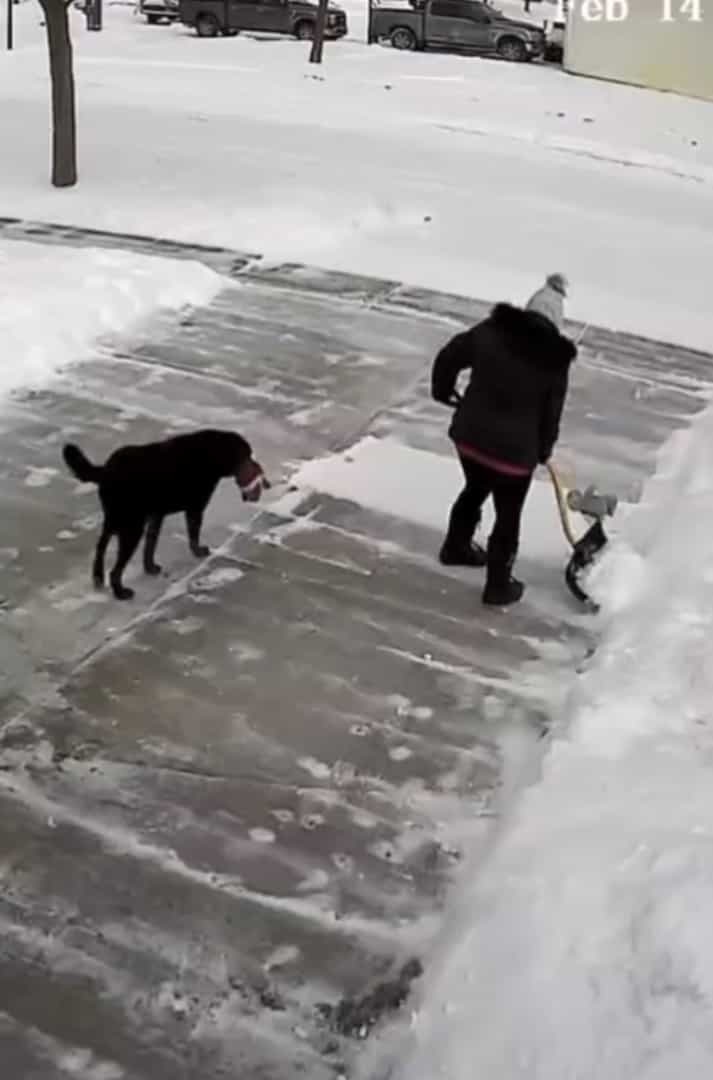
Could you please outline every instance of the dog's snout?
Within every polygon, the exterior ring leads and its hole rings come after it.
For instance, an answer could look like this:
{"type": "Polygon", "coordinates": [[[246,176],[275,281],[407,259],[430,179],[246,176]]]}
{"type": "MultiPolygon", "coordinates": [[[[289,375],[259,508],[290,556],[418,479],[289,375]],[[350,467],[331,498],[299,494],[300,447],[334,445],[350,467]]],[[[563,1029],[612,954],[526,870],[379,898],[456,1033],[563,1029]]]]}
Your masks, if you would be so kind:
{"type": "Polygon", "coordinates": [[[261,466],[254,459],[249,459],[240,466],[236,475],[236,480],[241,490],[243,500],[249,502],[258,502],[264,490],[271,486],[261,466]]]}

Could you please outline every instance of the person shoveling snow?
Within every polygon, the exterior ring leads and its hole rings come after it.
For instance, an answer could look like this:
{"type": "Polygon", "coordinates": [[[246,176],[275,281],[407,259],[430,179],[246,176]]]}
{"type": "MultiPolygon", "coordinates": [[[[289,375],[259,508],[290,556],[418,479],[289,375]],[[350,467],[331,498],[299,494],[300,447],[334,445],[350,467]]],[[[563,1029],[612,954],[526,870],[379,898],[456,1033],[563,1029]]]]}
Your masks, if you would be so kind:
{"type": "Polygon", "coordinates": [[[569,369],[577,354],[577,345],[560,331],[567,284],[562,274],[551,274],[523,309],[507,303],[497,303],[488,317],[471,329],[457,334],[438,352],[432,370],[432,398],[456,409],[448,432],[455,445],[466,482],[451,510],[447,533],[439,555],[442,564],[452,566],[487,566],[483,603],[500,607],[520,601],[525,586],[511,575],[519,545],[521,516],[536,467],[548,462],[558,438],[561,416],[568,388],[569,369]],[[485,551],[474,539],[484,502],[491,495],[495,506],[495,523],[485,551]],[[466,368],[471,370],[470,382],[462,398],[455,388],[459,376],[466,368]]]}

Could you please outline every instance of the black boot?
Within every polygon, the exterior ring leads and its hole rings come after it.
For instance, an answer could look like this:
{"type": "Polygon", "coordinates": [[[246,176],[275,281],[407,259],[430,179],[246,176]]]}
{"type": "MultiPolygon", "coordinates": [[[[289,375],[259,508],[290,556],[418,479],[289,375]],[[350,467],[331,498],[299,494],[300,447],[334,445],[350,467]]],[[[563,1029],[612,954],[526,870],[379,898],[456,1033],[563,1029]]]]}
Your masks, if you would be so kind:
{"type": "Polygon", "coordinates": [[[485,550],[478,544],[474,542],[456,545],[446,538],[439,553],[439,560],[442,565],[478,568],[485,566],[487,561],[485,550]]]}
{"type": "Polygon", "coordinates": [[[482,597],[483,604],[489,606],[507,606],[519,602],[523,595],[525,587],[523,583],[512,576],[511,572],[515,559],[514,555],[506,561],[488,554],[488,568],[485,588],[482,597]]]}
{"type": "Polygon", "coordinates": [[[481,505],[483,493],[478,491],[473,492],[468,479],[470,464],[466,462],[463,466],[466,477],[466,486],[461,492],[451,508],[446,535],[439,553],[439,561],[443,566],[477,568],[486,566],[487,558],[484,548],[473,541],[481,520],[481,505]]]}

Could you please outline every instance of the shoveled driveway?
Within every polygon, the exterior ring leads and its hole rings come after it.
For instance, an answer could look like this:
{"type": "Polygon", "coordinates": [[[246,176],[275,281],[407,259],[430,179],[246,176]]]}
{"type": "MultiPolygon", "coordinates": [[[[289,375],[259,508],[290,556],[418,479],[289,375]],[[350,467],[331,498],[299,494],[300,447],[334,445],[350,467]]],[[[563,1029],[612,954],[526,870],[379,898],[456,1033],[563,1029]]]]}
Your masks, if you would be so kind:
{"type": "MultiPolygon", "coordinates": [[[[296,267],[263,268],[256,258],[190,249],[227,274],[224,290],[209,308],[151,322],[132,340],[112,344],[41,393],[19,395],[0,412],[0,735],[0,1058],[7,1077],[53,1080],[69,1075],[106,1080],[328,1077],[352,1072],[369,1007],[349,1033],[318,1005],[364,994],[427,948],[462,842],[484,834],[495,810],[494,795],[530,757],[560,688],[591,644],[592,625],[571,606],[557,576],[537,578],[528,603],[507,616],[482,611],[473,577],[444,571],[433,560],[438,534],[393,516],[305,490],[280,503],[246,510],[226,484],[208,515],[212,559],[197,565],[187,552],[179,521],[162,539],[163,580],[137,580],[137,600],[123,607],[89,589],[88,569],[97,523],[96,497],[63,472],[58,449],[69,435],[99,460],[115,445],[194,425],[230,426],[246,432],[278,481],[288,480],[298,462],[347,448],[367,433],[445,455],[444,415],[428,401],[427,376],[433,351],[457,325],[485,310],[476,302],[296,267]]],[[[657,446],[699,406],[699,391],[710,379],[710,357],[591,329],[585,335],[565,427],[565,443],[581,474],[634,498],[657,446]]],[[[33,235],[41,241],[155,246],[149,241],[47,230],[33,235]]],[[[23,224],[5,223],[0,235],[29,235],[23,224]]]]}

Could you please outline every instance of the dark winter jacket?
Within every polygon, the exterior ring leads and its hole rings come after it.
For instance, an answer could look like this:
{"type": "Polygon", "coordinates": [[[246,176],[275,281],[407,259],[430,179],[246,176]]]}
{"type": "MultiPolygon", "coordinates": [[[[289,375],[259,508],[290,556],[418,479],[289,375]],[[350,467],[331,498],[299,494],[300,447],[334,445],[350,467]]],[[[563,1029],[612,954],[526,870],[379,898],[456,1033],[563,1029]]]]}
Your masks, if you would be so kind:
{"type": "Polygon", "coordinates": [[[486,319],[471,329],[455,336],[437,355],[432,369],[432,397],[443,404],[455,404],[457,378],[464,369],[472,368],[469,385],[455,412],[449,433],[455,443],[465,445],[497,461],[529,469],[548,461],[558,437],[560,421],[568,386],[569,366],[578,353],[575,344],[561,333],[551,321],[538,313],[502,303],[497,305],[486,319]]]}

